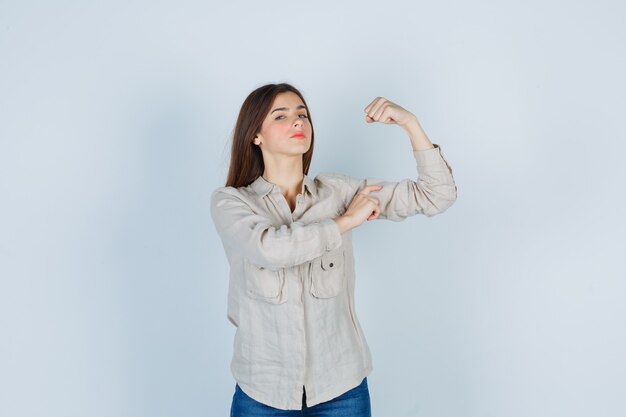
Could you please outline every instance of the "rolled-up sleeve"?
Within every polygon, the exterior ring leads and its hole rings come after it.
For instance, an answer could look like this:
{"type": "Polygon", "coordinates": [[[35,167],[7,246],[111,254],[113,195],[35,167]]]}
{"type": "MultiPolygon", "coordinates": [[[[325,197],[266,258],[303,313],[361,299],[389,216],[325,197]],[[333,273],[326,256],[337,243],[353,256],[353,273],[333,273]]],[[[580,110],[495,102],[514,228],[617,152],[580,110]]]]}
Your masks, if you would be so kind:
{"type": "Polygon", "coordinates": [[[325,219],[318,222],[305,224],[298,222],[294,222],[288,225],[274,226],[264,216],[254,213],[250,207],[238,197],[218,189],[211,194],[211,215],[217,231],[224,245],[238,251],[253,264],[270,269],[277,269],[295,266],[307,262],[341,246],[343,241],[338,225],[333,219],[325,219]]]}
{"type": "Polygon", "coordinates": [[[394,221],[399,221],[416,214],[422,214],[430,217],[443,212],[455,202],[457,197],[457,188],[453,177],[451,168],[441,153],[440,147],[434,143],[434,148],[423,150],[414,150],[413,154],[416,162],[418,175],[417,179],[406,179],[396,182],[386,181],[382,179],[374,178],[362,179],[346,176],[344,177],[350,188],[350,199],[367,185],[382,185],[382,189],[378,191],[373,191],[369,194],[380,201],[380,213],[377,219],[386,219],[394,221]]]}

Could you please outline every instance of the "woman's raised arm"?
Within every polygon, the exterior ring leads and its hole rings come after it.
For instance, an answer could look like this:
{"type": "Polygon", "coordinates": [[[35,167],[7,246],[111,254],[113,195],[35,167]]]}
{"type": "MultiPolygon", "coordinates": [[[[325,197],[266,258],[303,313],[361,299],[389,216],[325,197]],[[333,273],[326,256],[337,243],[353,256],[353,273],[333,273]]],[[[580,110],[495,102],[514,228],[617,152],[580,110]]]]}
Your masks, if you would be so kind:
{"type": "Polygon", "coordinates": [[[397,124],[403,128],[411,141],[418,174],[417,179],[406,179],[397,182],[387,181],[376,178],[361,179],[348,176],[344,176],[344,182],[349,186],[348,194],[349,198],[359,193],[368,186],[375,185],[383,186],[380,190],[372,191],[370,195],[378,200],[380,213],[376,218],[399,221],[416,214],[423,214],[430,217],[443,212],[455,202],[457,197],[457,188],[449,165],[441,153],[440,147],[429,140],[419,123],[416,116],[398,105],[382,97],[376,97],[364,110],[366,114],[365,118],[368,123],[377,122],[388,124],[397,124]]]}

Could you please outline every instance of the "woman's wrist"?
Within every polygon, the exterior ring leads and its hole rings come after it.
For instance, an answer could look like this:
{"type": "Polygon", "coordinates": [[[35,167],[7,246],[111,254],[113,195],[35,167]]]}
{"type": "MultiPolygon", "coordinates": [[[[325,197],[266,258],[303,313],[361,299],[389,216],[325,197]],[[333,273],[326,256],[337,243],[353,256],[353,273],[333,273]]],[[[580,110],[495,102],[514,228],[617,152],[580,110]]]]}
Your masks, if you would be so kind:
{"type": "Polygon", "coordinates": [[[350,220],[346,215],[343,215],[333,219],[337,224],[339,228],[339,229],[342,234],[352,228],[350,220]]]}

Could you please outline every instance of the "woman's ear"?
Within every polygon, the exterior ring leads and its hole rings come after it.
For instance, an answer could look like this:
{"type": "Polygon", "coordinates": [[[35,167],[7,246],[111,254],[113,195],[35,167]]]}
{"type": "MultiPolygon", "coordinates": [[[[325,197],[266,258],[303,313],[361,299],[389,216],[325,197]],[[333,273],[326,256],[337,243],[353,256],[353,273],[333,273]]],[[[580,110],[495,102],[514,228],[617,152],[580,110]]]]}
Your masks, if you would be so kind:
{"type": "Polygon", "coordinates": [[[253,143],[256,145],[261,145],[261,141],[259,137],[257,136],[253,139],[253,143]]]}

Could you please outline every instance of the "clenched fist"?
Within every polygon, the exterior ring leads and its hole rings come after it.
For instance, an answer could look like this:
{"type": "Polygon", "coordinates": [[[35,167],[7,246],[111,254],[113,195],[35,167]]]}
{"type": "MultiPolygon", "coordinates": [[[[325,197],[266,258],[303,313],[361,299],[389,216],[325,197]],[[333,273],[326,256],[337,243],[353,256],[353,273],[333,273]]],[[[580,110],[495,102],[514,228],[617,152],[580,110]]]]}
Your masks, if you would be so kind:
{"type": "Polygon", "coordinates": [[[397,124],[401,126],[404,126],[416,119],[415,115],[398,105],[382,97],[378,97],[372,101],[364,110],[366,114],[366,122],[370,123],[375,122],[379,122],[387,124],[397,124]]]}

